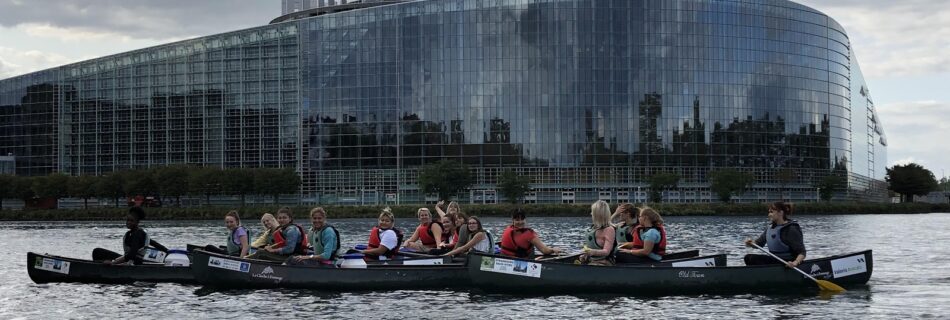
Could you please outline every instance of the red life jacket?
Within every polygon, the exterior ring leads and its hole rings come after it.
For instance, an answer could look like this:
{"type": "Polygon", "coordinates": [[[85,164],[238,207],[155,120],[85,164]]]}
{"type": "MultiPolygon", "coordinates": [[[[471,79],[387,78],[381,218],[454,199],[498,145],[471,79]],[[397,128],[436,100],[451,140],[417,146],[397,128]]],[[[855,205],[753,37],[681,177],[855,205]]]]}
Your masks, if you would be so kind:
{"type": "Polygon", "coordinates": [[[289,227],[293,227],[297,228],[300,235],[298,241],[295,245],[294,250],[291,254],[296,255],[301,255],[306,253],[309,242],[307,234],[301,226],[293,223],[280,229],[275,235],[275,243],[278,236],[281,238],[281,242],[285,242],[286,237],[284,234],[289,227]]]}
{"type": "MultiPolygon", "coordinates": [[[[394,259],[398,252],[400,247],[403,240],[403,234],[400,230],[395,228],[389,229],[382,229],[377,226],[372,229],[368,240],[367,247],[370,249],[380,248],[381,244],[381,233],[387,230],[392,230],[396,233],[397,237],[397,242],[395,248],[389,248],[383,255],[390,259],[394,259]]],[[[378,260],[378,256],[366,255],[365,257],[371,260],[378,260]]]]}
{"type": "Polygon", "coordinates": [[[442,227],[441,223],[436,221],[432,221],[432,222],[418,226],[416,230],[420,241],[421,241],[424,246],[435,248],[437,244],[433,233],[430,227],[434,224],[438,224],[442,227]]]}
{"type": "Polygon", "coordinates": [[[632,243],[633,249],[644,249],[644,243],[640,236],[642,232],[644,232],[652,228],[656,228],[660,232],[661,238],[660,242],[658,244],[654,244],[652,251],[654,253],[661,256],[665,255],[665,252],[667,244],[667,239],[666,235],[665,228],[661,226],[659,227],[651,227],[637,226],[635,230],[632,232],[633,238],[632,243]]]}
{"type": "Polygon", "coordinates": [[[501,252],[504,255],[523,258],[530,257],[533,253],[533,245],[530,241],[535,238],[536,234],[532,229],[528,228],[515,229],[513,226],[508,226],[503,232],[500,244],[501,252]]]}

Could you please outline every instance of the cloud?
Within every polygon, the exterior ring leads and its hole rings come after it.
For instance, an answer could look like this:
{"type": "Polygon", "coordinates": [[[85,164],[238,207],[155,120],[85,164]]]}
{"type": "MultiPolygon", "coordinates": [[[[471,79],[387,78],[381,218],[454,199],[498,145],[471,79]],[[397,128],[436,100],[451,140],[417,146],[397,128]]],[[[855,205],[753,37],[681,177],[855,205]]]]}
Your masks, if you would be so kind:
{"type": "Polygon", "coordinates": [[[243,0],[223,1],[197,1],[175,0],[152,1],[142,0],[46,0],[41,5],[33,1],[0,1],[0,27],[16,27],[21,25],[44,26],[48,27],[47,31],[56,30],[75,31],[89,34],[118,34],[130,38],[163,40],[171,38],[186,38],[263,25],[280,14],[280,3],[276,1],[243,0]]]}
{"type": "Polygon", "coordinates": [[[60,54],[43,52],[36,50],[21,50],[5,47],[0,47],[0,80],[5,78],[51,67],[68,64],[83,59],[81,58],[71,58],[60,54]],[[15,63],[10,61],[16,61],[15,63]]]}
{"type": "Polygon", "coordinates": [[[950,57],[944,53],[950,46],[950,1],[916,0],[895,1],[821,0],[803,0],[802,3],[827,14],[845,27],[865,75],[871,77],[912,76],[945,73],[950,71],[950,57]]]}
{"type": "Polygon", "coordinates": [[[950,149],[939,142],[941,138],[950,136],[950,125],[945,120],[950,111],[950,102],[944,101],[919,101],[915,102],[892,103],[877,107],[881,119],[888,139],[888,159],[894,159],[887,165],[902,164],[909,162],[915,162],[929,168],[933,171],[947,166],[946,161],[940,159],[950,159],[950,149]]]}

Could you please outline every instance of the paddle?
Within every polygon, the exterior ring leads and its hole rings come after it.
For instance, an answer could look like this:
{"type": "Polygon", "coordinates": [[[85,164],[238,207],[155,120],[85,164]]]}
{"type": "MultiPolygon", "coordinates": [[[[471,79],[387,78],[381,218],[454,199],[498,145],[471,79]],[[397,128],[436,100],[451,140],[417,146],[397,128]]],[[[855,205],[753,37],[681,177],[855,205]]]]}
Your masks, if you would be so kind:
{"type": "Polygon", "coordinates": [[[113,251],[102,248],[95,248],[92,252],[92,260],[97,261],[113,260],[123,255],[113,251]]]}
{"type": "Polygon", "coordinates": [[[542,261],[559,260],[566,259],[575,258],[583,254],[583,252],[576,252],[578,253],[573,253],[566,255],[552,255],[545,258],[539,258],[534,261],[542,261]]]}
{"type": "MultiPolygon", "coordinates": [[[[808,278],[814,281],[818,285],[821,290],[825,291],[838,292],[843,292],[847,290],[829,281],[823,280],[819,280],[799,269],[796,267],[792,268],[808,278]]],[[[751,246],[765,253],[779,261],[786,264],[786,261],[766,250],[754,243],[751,243],[751,246]]]]}

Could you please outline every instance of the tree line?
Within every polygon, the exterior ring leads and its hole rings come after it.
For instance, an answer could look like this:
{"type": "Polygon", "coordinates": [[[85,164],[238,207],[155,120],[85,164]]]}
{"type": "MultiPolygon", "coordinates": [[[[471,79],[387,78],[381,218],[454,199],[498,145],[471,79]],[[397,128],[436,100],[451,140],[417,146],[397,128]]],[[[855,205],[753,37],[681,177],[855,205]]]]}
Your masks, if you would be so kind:
{"type": "Polygon", "coordinates": [[[243,207],[246,195],[265,195],[272,196],[276,205],[281,194],[296,194],[302,181],[293,169],[249,168],[238,168],[226,169],[180,165],[173,165],[147,169],[117,171],[100,176],[81,175],[75,176],[58,173],[37,177],[24,177],[8,175],[0,175],[0,202],[4,198],[20,199],[27,202],[35,198],[45,198],[58,199],[70,197],[84,199],[84,207],[88,208],[88,199],[92,198],[113,199],[118,208],[120,200],[136,196],[152,196],[160,199],[173,200],[180,206],[182,196],[203,196],[206,204],[210,204],[210,197],[214,195],[240,196],[243,207]]]}

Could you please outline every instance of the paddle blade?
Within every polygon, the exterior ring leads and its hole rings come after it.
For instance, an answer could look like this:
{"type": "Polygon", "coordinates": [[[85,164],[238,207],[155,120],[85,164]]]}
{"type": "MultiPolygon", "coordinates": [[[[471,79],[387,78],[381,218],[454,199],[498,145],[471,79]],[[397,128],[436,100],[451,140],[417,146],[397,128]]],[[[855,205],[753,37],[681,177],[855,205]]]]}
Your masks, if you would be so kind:
{"type": "Polygon", "coordinates": [[[847,291],[843,288],[829,281],[823,280],[815,280],[822,291],[837,292],[844,292],[847,291]]]}

